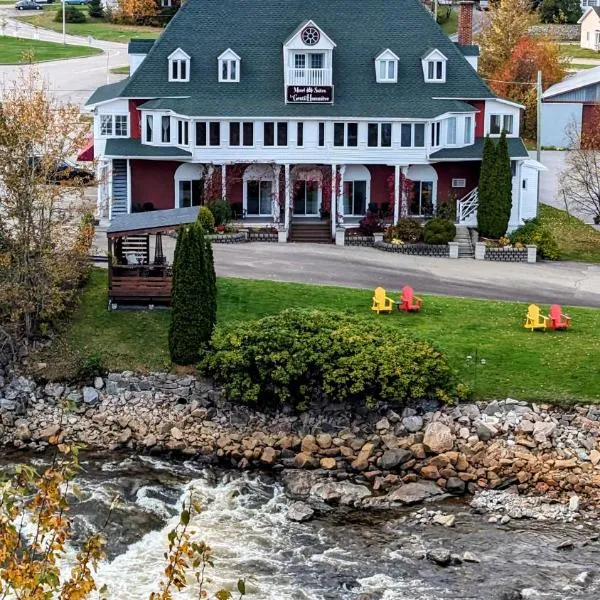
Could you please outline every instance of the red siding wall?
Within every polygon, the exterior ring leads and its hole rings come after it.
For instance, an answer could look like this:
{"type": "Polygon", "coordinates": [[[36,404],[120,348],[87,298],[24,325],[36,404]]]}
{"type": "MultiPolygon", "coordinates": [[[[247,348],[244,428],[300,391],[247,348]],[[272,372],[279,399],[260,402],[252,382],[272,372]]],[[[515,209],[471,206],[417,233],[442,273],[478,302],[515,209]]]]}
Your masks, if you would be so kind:
{"type": "Polygon", "coordinates": [[[181,163],[173,161],[159,161],[131,160],[132,198],[132,208],[137,204],[152,203],[155,209],[167,209],[174,208],[175,201],[174,174],[181,163]]]}
{"type": "Polygon", "coordinates": [[[371,186],[370,191],[371,197],[370,201],[379,205],[392,202],[394,198],[390,198],[390,189],[388,185],[388,178],[394,176],[394,168],[384,165],[368,165],[367,167],[371,175],[371,186]]]}
{"type": "Polygon", "coordinates": [[[141,139],[141,112],[137,110],[138,106],[145,102],[144,100],[129,100],[130,131],[131,137],[137,139],[141,139]]]}
{"type": "Polygon", "coordinates": [[[466,161],[461,163],[439,163],[432,165],[438,174],[437,195],[437,200],[438,204],[445,202],[448,198],[451,192],[459,199],[468,193],[478,185],[480,166],[480,161],[466,161]],[[465,188],[451,188],[452,178],[463,178],[467,179],[465,188]]]}
{"type": "Polygon", "coordinates": [[[483,137],[485,129],[484,127],[485,113],[485,101],[469,101],[468,103],[475,107],[478,111],[475,115],[475,138],[483,137]]]}

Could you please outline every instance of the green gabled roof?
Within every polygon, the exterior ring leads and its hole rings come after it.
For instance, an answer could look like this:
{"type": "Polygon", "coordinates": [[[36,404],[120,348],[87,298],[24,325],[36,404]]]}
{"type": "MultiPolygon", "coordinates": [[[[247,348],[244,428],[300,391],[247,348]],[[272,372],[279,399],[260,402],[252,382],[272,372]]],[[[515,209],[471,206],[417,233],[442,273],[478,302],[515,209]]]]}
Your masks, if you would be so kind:
{"type": "Polygon", "coordinates": [[[128,48],[128,54],[146,54],[150,51],[156,40],[157,39],[139,38],[134,38],[129,41],[128,48]]]}
{"type": "MultiPolygon", "coordinates": [[[[438,160],[457,160],[461,159],[468,160],[477,160],[482,158],[484,141],[484,138],[478,138],[473,145],[460,148],[445,148],[431,154],[429,158],[433,161],[438,160]]],[[[507,138],[509,155],[512,159],[523,158],[529,158],[528,152],[523,142],[520,138],[507,138]]],[[[491,138],[494,140],[497,138],[491,138]]]]}
{"type": "Polygon", "coordinates": [[[407,116],[427,118],[440,112],[435,98],[486,98],[494,95],[418,0],[217,0],[188,0],[177,13],[119,95],[131,98],[187,97],[186,113],[194,116],[335,117],[403,117],[407,116]],[[338,45],[333,54],[334,105],[285,104],[282,45],[300,25],[311,19],[338,45]],[[398,84],[376,84],[373,58],[381,47],[390,49],[400,57],[398,84]],[[446,83],[425,83],[420,59],[428,48],[438,49],[448,58],[446,83]],[[218,83],[216,58],[226,46],[234,49],[241,57],[241,83],[218,83]],[[191,56],[191,82],[168,82],[168,56],[179,47],[191,56]]]}
{"type": "Polygon", "coordinates": [[[97,89],[87,101],[85,105],[91,105],[107,101],[119,97],[127,85],[129,77],[118,82],[101,86],[97,89]]]}
{"type": "Polygon", "coordinates": [[[104,155],[110,157],[165,157],[165,156],[186,158],[191,157],[191,153],[182,149],[171,146],[154,146],[142,144],[139,139],[129,138],[111,138],[106,140],[106,145],[104,155]]]}

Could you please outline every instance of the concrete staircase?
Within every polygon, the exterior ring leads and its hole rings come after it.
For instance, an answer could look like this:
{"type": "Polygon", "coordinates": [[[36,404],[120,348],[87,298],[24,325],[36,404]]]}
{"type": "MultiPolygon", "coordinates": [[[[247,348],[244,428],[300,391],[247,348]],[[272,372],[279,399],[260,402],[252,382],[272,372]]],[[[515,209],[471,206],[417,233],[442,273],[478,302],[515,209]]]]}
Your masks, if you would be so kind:
{"type": "Polygon", "coordinates": [[[331,225],[330,221],[314,220],[315,221],[295,222],[291,222],[290,237],[289,242],[320,243],[332,244],[331,229],[331,225]]]}
{"type": "Polygon", "coordinates": [[[468,227],[464,225],[456,225],[456,236],[453,242],[458,242],[459,245],[458,250],[458,254],[459,258],[474,258],[474,250],[471,239],[470,232],[468,227]]]}

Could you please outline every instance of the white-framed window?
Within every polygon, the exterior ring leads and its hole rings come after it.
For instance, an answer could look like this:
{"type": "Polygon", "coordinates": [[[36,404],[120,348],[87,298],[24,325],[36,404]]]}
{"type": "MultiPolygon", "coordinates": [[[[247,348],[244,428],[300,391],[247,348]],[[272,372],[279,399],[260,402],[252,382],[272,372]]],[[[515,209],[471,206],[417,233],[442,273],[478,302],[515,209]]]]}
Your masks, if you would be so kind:
{"type": "Polygon", "coordinates": [[[186,120],[177,120],[177,141],[178,145],[183,146],[189,146],[189,122],[186,120]]]}
{"type": "Polygon", "coordinates": [[[171,120],[170,116],[164,115],[161,118],[161,144],[171,144],[171,120]]]}
{"type": "Polygon", "coordinates": [[[400,126],[400,146],[404,148],[417,147],[425,147],[425,123],[402,123],[400,126]]]}
{"type": "Polygon", "coordinates": [[[180,48],[179,48],[168,56],[169,81],[174,82],[190,82],[190,56],[180,48]]]}
{"type": "Polygon", "coordinates": [[[128,115],[100,115],[100,136],[105,137],[128,137],[129,133],[128,128],[128,115]]]}
{"type": "Polygon", "coordinates": [[[466,186],[466,179],[464,178],[453,178],[451,183],[451,187],[454,188],[465,188],[466,186]]]}
{"type": "Polygon", "coordinates": [[[431,123],[431,147],[435,148],[440,145],[441,133],[441,121],[431,123]]]}
{"type": "Polygon", "coordinates": [[[246,215],[263,216],[271,215],[272,211],[273,186],[273,181],[269,180],[249,180],[245,181],[246,189],[246,215]]]}
{"type": "Polygon", "coordinates": [[[182,163],[176,170],[174,175],[175,191],[175,205],[180,208],[184,208],[194,206],[199,206],[204,204],[204,183],[205,173],[204,169],[201,165],[189,163],[182,163]]]}
{"type": "Polygon", "coordinates": [[[509,135],[513,134],[514,119],[513,115],[507,114],[491,114],[490,117],[490,129],[489,131],[490,135],[500,135],[504,130],[508,136],[509,135]]]}
{"type": "Polygon", "coordinates": [[[231,122],[229,125],[229,146],[254,146],[254,123],[250,121],[251,122],[231,122]]]}
{"type": "Polygon", "coordinates": [[[391,147],[392,135],[392,123],[368,123],[367,128],[367,143],[368,147],[391,147]]]}
{"type": "Polygon", "coordinates": [[[295,52],[293,55],[293,65],[294,69],[321,69],[325,68],[325,54],[321,52],[311,52],[307,53],[301,52],[295,52]]]}
{"type": "Polygon", "coordinates": [[[198,147],[212,146],[213,147],[221,145],[220,134],[220,122],[216,121],[214,122],[196,121],[195,126],[195,145],[198,147]]]}
{"type": "Polygon", "coordinates": [[[160,0],[160,6],[163,8],[168,8],[172,7],[172,0],[160,0]]]}
{"type": "Polygon", "coordinates": [[[280,147],[284,147],[288,145],[288,122],[264,122],[263,127],[263,142],[264,146],[271,147],[275,146],[280,147]]]}
{"type": "Polygon", "coordinates": [[[356,147],[358,144],[358,123],[354,122],[334,122],[334,146],[339,147],[356,147]]]}
{"type": "Polygon", "coordinates": [[[446,69],[447,57],[437,49],[431,50],[423,56],[422,61],[425,82],[429,82],[442,83],[446,81],[446,69]]]}
{"type": "Polygon", "coordinates": [[[396,83],[398,78],[398,65],[399,57],[388,48],[377,56],[375,60],[376,82],[381,83],[396,83]]]}
{"type": "Polygon", "coordinates": [[[464,144],[472,144],[473,126],[473,116],[466,116],[464,120],[464,144]]]}
{"type": "Polygon", "coordinates": [[[218,57],[218,82],[240,82],[240,70],[241,58],[230,48],[229,48],[218,57]]]}
{"type": "Polygon", "coordinates": [[[153,135],[154,123],[154,118],[153,114],[146,114],[145,119],[145,133],[144,138],[146,143],[152,143],[154,139],[153,135]]]}
{"type": "Polygon", "coordinates": [[[449,145],[456,145],[456,131],[457,121],[456,117],[450,117],[446,123],[446,143],[449,145]]]}

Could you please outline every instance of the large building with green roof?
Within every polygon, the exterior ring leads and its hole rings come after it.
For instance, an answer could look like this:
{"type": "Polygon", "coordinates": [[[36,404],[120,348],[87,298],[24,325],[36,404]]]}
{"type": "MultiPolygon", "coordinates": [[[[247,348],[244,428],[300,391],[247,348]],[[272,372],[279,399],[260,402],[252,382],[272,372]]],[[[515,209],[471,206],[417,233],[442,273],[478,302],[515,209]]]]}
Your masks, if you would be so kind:
{"type": "Polygon", "coordinates": [[[158,40],[132,40],[129,47],[130,77],[97,89],[86,103],[94,113],[94,149],[99,167],[99,212],[108,217],[124,213],[196,206],[216,198],[227,198],[237,217],[251,223],[273,223],[289,233],[297,222],[311,220],[331,232],[359,220],[371,206],[395,221],[401,216],[428,217],[444,202],[459,199],[459,221],[472,225],[476,220],[477,188],[483,137],[507,132],[514,171],[512,227],[536,214],[538,164],[531,160],[519,136],[520,106],[495,96],[476,71],[478,50],[471,40],[473,3],[461,2],[459,43],[452,42],[418,0],[187,0],[158,40]]]}

